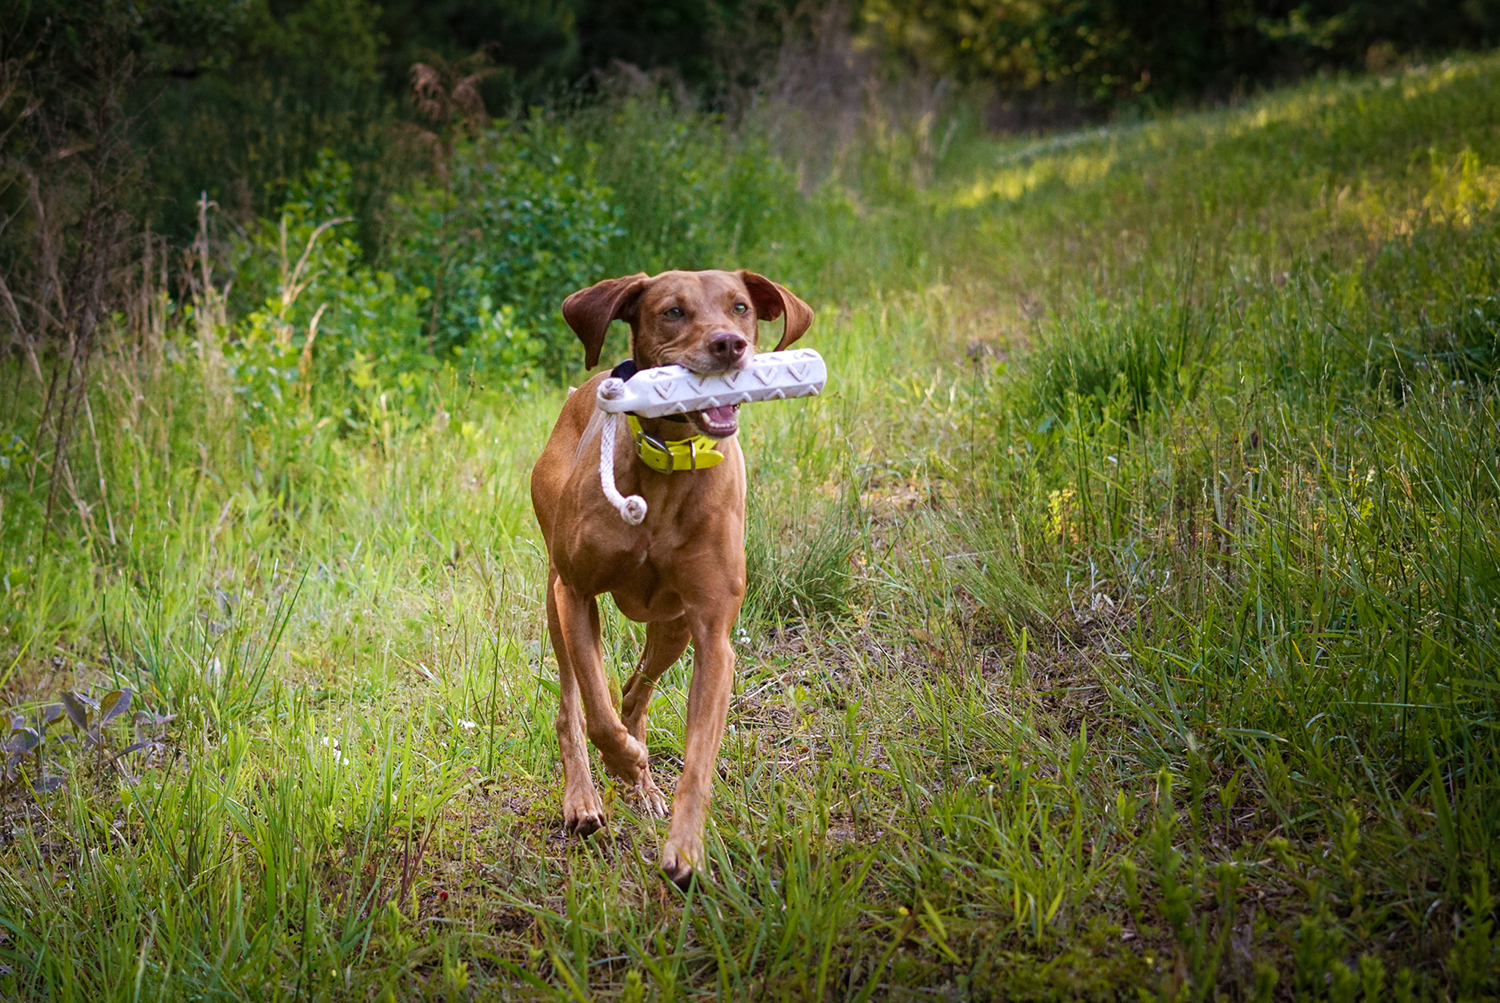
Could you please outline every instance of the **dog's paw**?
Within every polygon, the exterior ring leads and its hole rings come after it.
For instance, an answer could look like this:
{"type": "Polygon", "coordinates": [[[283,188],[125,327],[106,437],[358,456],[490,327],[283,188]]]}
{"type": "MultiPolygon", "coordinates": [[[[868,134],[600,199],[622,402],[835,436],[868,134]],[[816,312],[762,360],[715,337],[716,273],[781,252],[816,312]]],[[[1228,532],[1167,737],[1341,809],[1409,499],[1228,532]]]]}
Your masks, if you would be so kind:
{"type": "Polygon", "coordinates": [[[665,795],[654,782],[648,769],[642,773],[642,781],[635,786],[634,792],[642,804],[645,812],[649,815],[660,818],[668,817],[668,805],[665,795]]]}
{"type": "Polygon", "coordinates": [[[586,837],[601,829],[605,823],[603,803],[591,785],[582,790],[565,792],[563,810],[564,829],[568,833],[586,837]]]}
{"type": "Polygon", "coordinates": [[[669,838],[663,849],[659,867],[664,875],[680,889],[685,891],[689,889],[694,879],[695,867],[702,859],[702,847],[701,840],[694,840],[692,848],[681,844],[676,840],[669,838]]]}
{"type": "Polygon", "coordinates": [[[640,785],[643,777],[649,776],[648,771],[649,756],[647,746],[633,736],[626,734],[624,743],[618,750],[608,751],[600,748],[600,754],[607,771],[629,787],[634,788],[640,785]]]}

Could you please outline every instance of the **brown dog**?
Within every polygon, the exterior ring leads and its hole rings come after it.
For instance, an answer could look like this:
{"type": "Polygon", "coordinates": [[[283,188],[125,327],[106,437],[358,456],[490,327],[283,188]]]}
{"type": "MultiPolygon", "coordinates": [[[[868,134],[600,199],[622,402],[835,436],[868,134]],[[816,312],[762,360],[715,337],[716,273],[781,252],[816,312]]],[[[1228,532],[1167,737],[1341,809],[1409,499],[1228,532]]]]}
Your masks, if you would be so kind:
{"type": "MultiPolygon", "coordinates": [[[[744,536],[746,481],[734,407],[689,414],[686,421],[639,419],[643,434],[659,442],[707,435],[724,460],[709,468],[662,473],[644,463],[623,415],[606,416],[594,406],[601,372],[568,398],[531,476],[532,500],[549,555],[547,610],[550,636],[559,666],[560,702],[556,723],[565,780],[563,815],[566,830],[587,836],[604,825],[604,808],[592,780],[583,727],[609,772],[632,787],[650,811],[665,816],[667,803],[650,776],[646,743],[647,707],[657,679],[693,644],[694,662],[688,704],[684,762],[660,866],[667,876],[684,887],[703,862],[702,832],[732,687],[735,659],[729,637],[745,593],[744,536]],[[623,690],[622,715],[612,703],[601,648],[597,596],[609,592],[623,615],[647,624],[645,649],[623,690]],[[620,492],[644,497],[649,512],[641,526],[628,525],[602,494],[599,469],[601,432],[604,420],[617,421],[614,471],[620,492]]],[[[780,285],[749,271],[670,272],[605,280],[567,297],[562,314],[586,347],[587,367],[596,365],[609,323],[622,319],[630,326],[633,357],[639,368],[676,364],[701,374],[744,368],[756,350],[759,321],[787,318],[777,351],[797,340],[813,322],[812,309],[780,285]]]]}

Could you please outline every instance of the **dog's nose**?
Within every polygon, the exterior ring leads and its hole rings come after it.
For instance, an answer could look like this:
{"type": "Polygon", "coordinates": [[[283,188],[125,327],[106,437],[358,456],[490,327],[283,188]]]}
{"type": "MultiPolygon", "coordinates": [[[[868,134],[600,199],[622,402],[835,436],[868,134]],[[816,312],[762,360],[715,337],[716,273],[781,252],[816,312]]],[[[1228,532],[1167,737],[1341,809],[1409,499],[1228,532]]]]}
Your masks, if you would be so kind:
{"type": "Polygon", "coordinates": [[[736,332],[719,332],[710,336],[707,347],[717,361],[728,364],[738,361],[745,353],[748,343],[744,336],[736,332]]]}

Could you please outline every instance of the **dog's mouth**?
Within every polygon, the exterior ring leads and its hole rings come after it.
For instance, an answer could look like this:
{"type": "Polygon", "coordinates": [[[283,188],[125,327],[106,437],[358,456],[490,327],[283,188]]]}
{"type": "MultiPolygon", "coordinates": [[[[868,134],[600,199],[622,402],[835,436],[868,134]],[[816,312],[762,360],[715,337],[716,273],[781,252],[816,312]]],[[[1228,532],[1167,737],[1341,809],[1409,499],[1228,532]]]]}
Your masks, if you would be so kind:
{"type": "Polygon", "coordinates": [[[738,429],[738,416],[739,404],[722,406],[689,413],[685,416],[703,433],[713,438],[725,438],[736,433],[738,429]]]}

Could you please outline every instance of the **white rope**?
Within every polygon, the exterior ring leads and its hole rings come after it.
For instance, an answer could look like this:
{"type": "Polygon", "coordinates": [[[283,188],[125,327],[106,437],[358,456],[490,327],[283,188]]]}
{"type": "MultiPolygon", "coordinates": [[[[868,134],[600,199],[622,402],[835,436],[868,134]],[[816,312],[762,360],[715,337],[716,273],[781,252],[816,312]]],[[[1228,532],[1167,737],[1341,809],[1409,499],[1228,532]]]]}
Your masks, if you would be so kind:
{"type": "MultiPolygon", "coordinates": [[[[616,509],[628,525],[641,525],[648,509],[645,501],[640,495],[622,496],[616,485],[614,475],[615,440],[617,427],[623,419],[620,415],[605,413],[601,435],[599,469],[602,490],[606,498],[616,509]]],[[[599,391],[600,400],[613,399],[624,393],[623,381],[611,378],[602,384],[599,391]]]]}

